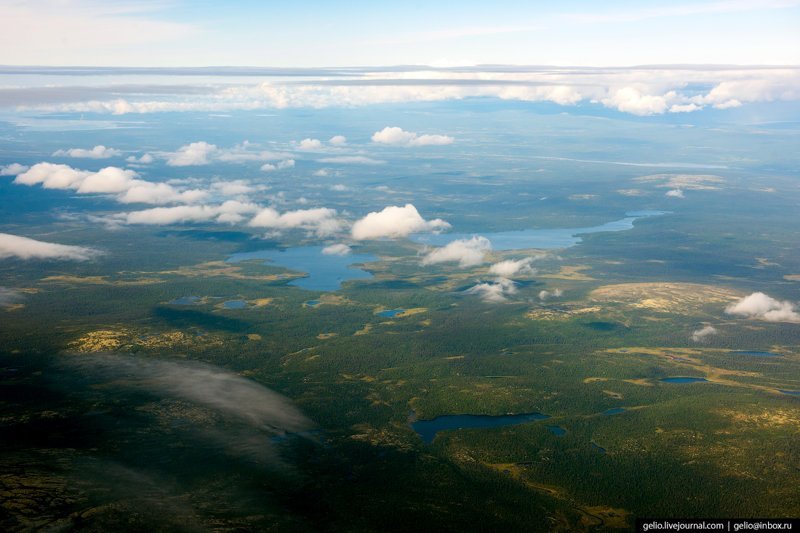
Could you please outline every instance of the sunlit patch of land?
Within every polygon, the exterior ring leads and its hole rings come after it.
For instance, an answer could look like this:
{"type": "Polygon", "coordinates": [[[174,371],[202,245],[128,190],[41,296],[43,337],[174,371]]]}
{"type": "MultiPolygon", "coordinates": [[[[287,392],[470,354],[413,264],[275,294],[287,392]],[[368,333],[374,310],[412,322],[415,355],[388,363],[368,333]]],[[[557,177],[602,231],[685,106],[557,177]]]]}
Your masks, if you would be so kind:
{"type": "Polygon", "coordinates": [[[653,283],[627,283],[601,286],[590,293],[589,297],[593,302],[617,303],[640,309],[644,309],[663,313],[682,314],[692,314],[699,313],[708,305],[725,305],[743,296],[742,292],[725,287],[691,283],[651,282],[653,283]]]}
{"type": "Polygon", "coordinates": [[[591,269],[591,266],[585,265],[574,265],[572,266],[563,266],[560,268],[558,273],[545,274],[541,274],[537,277],[543,278],[575,281],[592,281],[596,279],[582,272],[591,269]]]}
{"type": "Polygon", "coordinates": [[[790,428],[794,428],[796,432],[800,432],[800,407],[793,409],[784,408],[768,410],[764,409],[757,412],[745,412],[726,409],[721,409],[715,412],[729,419],[742,430],[746,427],[762,429],[766,429],[785,426],[790,428]]]}
{"type": "MultiPolygon", "coordinates": [[[[734,350],[720,349],[700,349],[673,347],[628,347],[602,350],[602,352],[627,358],[656,357],[668,362],[682,375],[692,376],[698,374],[709,382],[726,386],[756,390],[779,395],[781,389],[790,387],[774,383],[774,379],[767,380],[761,372],[720,367],[707,362],[703,359],[703,355],[727,355],[735,352],[734,350]]],[[[653,384],[653,379],[638,378],[620,380],[634,384],[641,385],[653,384]]]]}
{"type": "MultiPolygon", "coordinates": [[[[429,309],[422,307],[416,308],[405,309],[398,313],[392,316],[391,318],[403,318],[427,312],[429,309]]],[[[389,310],[385,307],[379,307],[375,309],[374,314],[377,314],[389,310]]]]}
{"type": "Polygon", "coordinates": [[[40,281],[44,283],[75,284],[97,285],[120,286],[135,286],[156,284],[165,282],[166,280],[159,278],[154,278],[116,279],[109,279],[109,276],[83,276],[61,275],[43,277],[40,281]]]}
{"type": "Polygon", "coordinates": [[[147,333],[123,326],[115,326],[111,328],[92,331],[69,343],[68,347],[72,350],[84,353],[127,351],[138,348],[157,349],[189,348],[198,349],[218,348],[224,344],[222,338],[208,334],[200,336],[194,333],[182,331],[172,331],[156,333],[147,333]]]}
{"type": "Polygon", "coordinates": [[[548,307],[531,309],[526,313],[526,317],[535,320],[559,321],[568,320],[577,316],[602,312],[601,308],[596,306],[586,307],[580,307],[573,305],[567,304],[557,307],[548,307]]]}
{"type": "Polygon", "coordinates": [[[290,273],[264,274],[251,274],[245,273],[244,268],[248,262],[233,264],[222,261],[211,261],[189,266],[182,266],[174,270],[161,271],[159,274],[166,275],[172,275],[191,278],[220,277],[242,280],[271,281],[275,281],[291,279],[295,279],[304,276],[290,273]]]}
{"type": "Polygon", "coordinates": [[[353,335],[356,336],[366,335],[369,334],[373,327],[373,323],[366,323],[363,328],[360,329],[354,332],[353,335]]]}
{"type": "Polygon", "coordinates": [[[629,189],[620,189],[616,191],[618,193],[624,196],[635,197],[648,195],[649,193],[640,189],[631,188],[629,189]]]}
{"type": "Polygon", "coordinates": [[[718,190],[725,181],[725,178],[715,175],[670,174],[654,174],[635,178],[634,181],[642,183],[654,183],[656,187],[677,189],[694,190],[718,190]]]}
{"type": "Polygon", "coordinates": [[[353,440],[364,442],[377,447],[389,447],[399,451],[409,451],[413,449],[411,442],[408,437],[409,432],[407,427],[399,424],[393,424],[387,427],[377,428],[367,423],[352,425],[351,429],[356,432],[349,437],[353,440]]]}
{"type": "Polygon", "coordinates": [[[329,305],[352,305],[353,303],[351,300],[344,296],[332,293],[326,293],[321,295],[318,299],[321,306],[322,304],[329,305]]]}

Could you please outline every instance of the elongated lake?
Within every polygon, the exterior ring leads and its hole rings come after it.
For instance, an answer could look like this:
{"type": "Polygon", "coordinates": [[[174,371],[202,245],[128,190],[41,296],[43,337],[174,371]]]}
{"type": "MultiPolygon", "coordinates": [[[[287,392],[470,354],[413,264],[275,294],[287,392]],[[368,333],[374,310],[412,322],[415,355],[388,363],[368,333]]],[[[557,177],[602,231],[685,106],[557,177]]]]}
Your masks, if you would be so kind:
{"type": "Polygon", "coordinates": [[[558,249],[570,247],[580,243],[582,235],[604,232],[615,232],[628,230],[634,228],[634,223],[637,219],[667,214],[663,211],[636,211],[626,213],[625,218],[600,225],[591,227],[536,229],[499,232],[492,232],[426,234],[419,234],[412,236],[412,240],[419,243],[440,246],[458,239],[468,239],[475,235],[481,235],[491,240],[493,250],[536,249],[558,249]]]}
{"type": "Polygon", "coordinates": [[[730,354],[733,355],[738,355],[754,357],[780,357],[781,354],[771,352],[761,351],[746,351],[740,350],[738,351],[731,351],[730,354]]]}
{"type": "Polygon", "coordinates": [[[709,381],[705,378],[699,377],[667,377],[659,380],[666,383],[681,384],[696,383],[701,382],[705,382],[709,381]]]}
{"type": "Polygon", "coordinates": [[[427,420],[418,420],[410,424],[412,428],[422,439],[427,444],[432,443],[438,433],[447,430],[479,428],[489,428],[522,424],[528,422],[544,420],[551,416],[540,413],[527,413],[525,414],[492,416],[488,415],[446,415],[427,420]]]}

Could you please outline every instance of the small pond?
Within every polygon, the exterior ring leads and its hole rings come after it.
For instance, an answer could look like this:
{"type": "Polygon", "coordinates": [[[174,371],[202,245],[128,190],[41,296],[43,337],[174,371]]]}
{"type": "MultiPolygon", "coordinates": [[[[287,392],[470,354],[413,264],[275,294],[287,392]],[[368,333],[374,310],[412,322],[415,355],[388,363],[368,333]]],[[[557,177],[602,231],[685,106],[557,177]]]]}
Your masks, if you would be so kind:
{"type": "Polygon", "coordinates": [[[667,377],[659,380],[666,383],[680,384],[693,383],[704,382],[708,382],[707,378],[697,377],[667,377]]]}

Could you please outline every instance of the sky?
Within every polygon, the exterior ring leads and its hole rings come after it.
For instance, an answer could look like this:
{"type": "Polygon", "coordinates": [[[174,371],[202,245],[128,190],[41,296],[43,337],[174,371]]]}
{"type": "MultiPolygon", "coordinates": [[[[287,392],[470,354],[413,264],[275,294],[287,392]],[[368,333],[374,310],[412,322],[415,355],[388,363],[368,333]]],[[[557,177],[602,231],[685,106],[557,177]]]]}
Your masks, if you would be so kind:
{"type": "Polygon", "coordinates": [[[800,65],[800,0],[746,0],[679,2],[610,1],[602,2],[575,0],[559,2],[505,1],[484,2],[460,1],[415,2],[233,1],[132,0],[113,2],[94,0],[0,0],[0,65],[177,66],[249,66],[306,67],[414,65],[448,66],[490,64],[595,66],[621,66],[669,64],[800,65]]]}

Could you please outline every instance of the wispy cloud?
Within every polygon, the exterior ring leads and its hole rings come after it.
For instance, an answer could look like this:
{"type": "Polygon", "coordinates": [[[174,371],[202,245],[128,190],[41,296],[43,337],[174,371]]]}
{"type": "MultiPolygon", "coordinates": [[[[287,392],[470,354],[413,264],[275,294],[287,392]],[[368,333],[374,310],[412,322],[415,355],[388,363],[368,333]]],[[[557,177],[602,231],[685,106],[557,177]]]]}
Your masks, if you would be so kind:
{"type": "Polygon", "coordinates": [[[0,259],[6,259],[13,258],[25,260],[62,260],[85,261],[95,258],[103,253],[98,250],[88,247],[68,245],[36,240],[31,238],[4,233],[0,233],[0,259]]]}
{"type": "Polygon", "coordinates": [[[123,153],[116,149],[107,147],[103,145],[97,145],[90,149],[75,148],[69,149],[59,149],[51,155],[58,157],[65,157],[91,159],[104,159],[119,156],[123,153]]]}
{"type": "Polygon", "coordinates": [[[500,277],[493,281],[481,282],[464,291],[465,294],[474,295],[480,297],[484,302],[491,303],[502,303],[508,300],[508,298],[516,294],[518,291],[516,283],[512,280],[500,277]]]}

